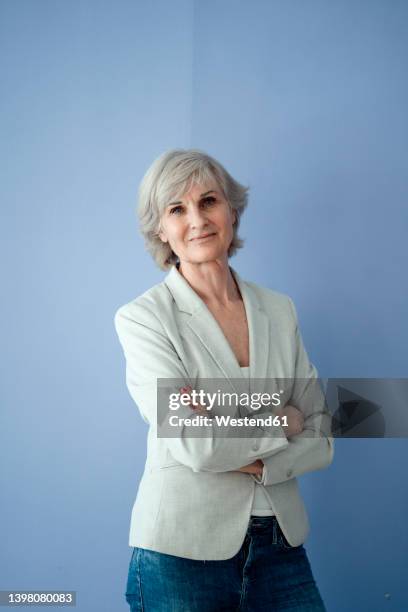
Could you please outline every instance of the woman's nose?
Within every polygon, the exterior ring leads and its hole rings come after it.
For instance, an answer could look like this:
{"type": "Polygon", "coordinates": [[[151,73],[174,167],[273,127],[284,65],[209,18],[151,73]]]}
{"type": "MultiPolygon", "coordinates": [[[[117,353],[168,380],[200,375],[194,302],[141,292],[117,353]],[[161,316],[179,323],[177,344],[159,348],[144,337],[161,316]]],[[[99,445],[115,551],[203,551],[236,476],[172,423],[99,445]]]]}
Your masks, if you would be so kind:
{"type": "Polygon", "coordinates": [[[207,218],[205,212],[198,207],[191,207],[189,213],[189,223],[192,229],[193,228],[202,227],[206,225],[207,223],[207,218]]]}

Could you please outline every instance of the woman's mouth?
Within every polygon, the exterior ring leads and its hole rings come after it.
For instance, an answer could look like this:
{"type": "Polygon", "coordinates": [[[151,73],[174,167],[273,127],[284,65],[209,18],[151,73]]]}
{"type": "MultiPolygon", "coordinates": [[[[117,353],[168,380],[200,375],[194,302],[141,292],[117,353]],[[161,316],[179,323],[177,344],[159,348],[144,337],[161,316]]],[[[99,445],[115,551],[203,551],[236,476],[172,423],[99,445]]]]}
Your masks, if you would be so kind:
{"type": "Polygon", "coordinates": [[[202,242],[210,239],[215,236],[215,233],[205,233],[207,234],[202,234],[202,235],[195,238],[192,238],[190,241],[201,243],[202,242]]]}

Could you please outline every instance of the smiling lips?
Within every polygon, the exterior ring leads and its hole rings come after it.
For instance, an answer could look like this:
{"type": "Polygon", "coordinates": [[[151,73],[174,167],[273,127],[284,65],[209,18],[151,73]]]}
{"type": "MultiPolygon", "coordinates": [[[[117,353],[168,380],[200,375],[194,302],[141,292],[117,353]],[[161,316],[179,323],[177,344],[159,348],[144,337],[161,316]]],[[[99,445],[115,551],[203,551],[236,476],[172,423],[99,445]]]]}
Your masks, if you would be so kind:
{"type": "Polygon", "coordinates": [[[204,234],[195,238],[190,239],[190,241],[201,241],[214,236],[216,234],[214,233],[207,233],[205,234],[204,234]]]}

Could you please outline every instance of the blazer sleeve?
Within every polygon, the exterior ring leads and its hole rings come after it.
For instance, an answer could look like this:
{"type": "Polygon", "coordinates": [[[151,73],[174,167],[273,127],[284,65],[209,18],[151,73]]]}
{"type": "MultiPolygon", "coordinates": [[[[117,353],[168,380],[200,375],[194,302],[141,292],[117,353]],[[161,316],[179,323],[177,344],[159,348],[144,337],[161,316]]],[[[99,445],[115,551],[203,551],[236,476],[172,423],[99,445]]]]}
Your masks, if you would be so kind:
{"type": "Polygon", "coordinates": [[[331,416],[327,409],[324,393],[321,386],[315,366],[310,362],[304,346],[299,328],[296,310],[292,300],[288,297],[294,319],[295,327],[296,358],[294,372],[294,380],[291,398],[288,403],[303,411],[304,421],[304,428],[301,433],[290,438],[287,448],[272,457],[263,459],[264,467],[262,477],[253,476],[254,480],[267,486],[279,483],[312,471],[327,467],[332,462],[334,453],[334,440],[331,434],[331,416]]]}
{"type": "MultiPolygon", "coordinates": [[[[188,374],[183,364],[157,316],[140,304],[130,303],[118,309],[114,317],[115,327],[126,358],[126,383],[131,396],[137,405],[143,419],[157,430],[157,379],[178,379],[186,385],[191,384],[188,374]]],[[[221,435],[215,424],[206,428],[205,436],[195,437],[197,428],[184,425],[178,428],[176,435],[164,438],[167,447],[174,459],[196,471],[224,472],[237,469],[258,459],[273,455],[288,446],[288,441],[282,429],[272,426],[268,428],[246,428],[249,437],[241,438],[226,437],[225,429],[221,435]]],[[[181,406],[176,413],[180,417],[190,417],[194,414],[190,408],[181,406]]],[[[180,390],[175,387],[174,391],[180,390]]]]}

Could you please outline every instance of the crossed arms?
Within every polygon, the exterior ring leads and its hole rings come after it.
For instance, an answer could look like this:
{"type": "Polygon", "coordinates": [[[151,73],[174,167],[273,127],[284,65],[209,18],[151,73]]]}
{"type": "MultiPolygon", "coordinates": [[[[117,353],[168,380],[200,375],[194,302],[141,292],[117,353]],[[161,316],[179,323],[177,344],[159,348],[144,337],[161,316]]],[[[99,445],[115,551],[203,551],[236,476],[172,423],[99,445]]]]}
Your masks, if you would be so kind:
{"type": "MultiPolygon", "coordinates": [[[[253,427],[245,438],[227,438],[217,435],[217,428],[207,437],[192,437],[188,427],[184,426],[176,437],[166,438],[166,445],[174,459],[196,471],[224,472],[233,470],[246,471],[256,480],[266,485],[275,484],[314,470],[323,468],[330,464],[333,458],[334,446],[330,431],[330,415],[326,412],[323,394],[317,403],[315,394],[317,373],[307,356],[298,327],[296,312],[292,300],[288,297],[295,322],[296,348],[295,378],[290,403],[302,412],[303,430],[288,440],[282,427],[271,426],[270,431],[253,427]],[[263,462],[262,476],[258,475],[261,466],[258,460],[263,462]],[[255,469],[241,469],[256,463],[255,469]]],[[[157,379],[180,379],[188,387],[190,381],[184,366],[157,316],[140,304],[134,302],[120,308],[115,315],[115,327],[126,358],[126,383],[131,396],[137,405],[143,419],[151,425],[157,427],[157,379]]],[[[181,406],[180,412],[191,417],[191,409],[181,406]]]]}

